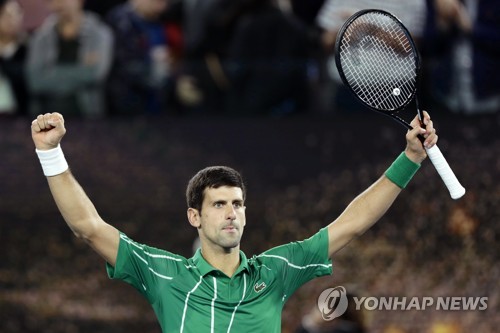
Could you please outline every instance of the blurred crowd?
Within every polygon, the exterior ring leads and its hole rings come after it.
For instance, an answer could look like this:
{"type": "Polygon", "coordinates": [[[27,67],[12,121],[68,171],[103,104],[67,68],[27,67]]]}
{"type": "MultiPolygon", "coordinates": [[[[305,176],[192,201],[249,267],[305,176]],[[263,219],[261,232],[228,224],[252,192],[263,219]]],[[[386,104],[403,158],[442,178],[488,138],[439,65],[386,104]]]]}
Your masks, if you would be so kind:
{"type": "Polygon", "coordinates": [[[472,0],[312,0],[308,1],[288,0],[54,0],[39,1],[19,0],[0,0],[0,115],[34,115],[47,112],[53,112],[90,118],[118,115],[164,114],[171,115],[283,115],[302,113],[332,114],[359,107],[340,83],[333,59],[333,47],[338,29],[349,16],[362,8],[377,8],[392,12],[407,26],[417,42],[423,59],[421,89],[424,105],[438,105],[440,110],[465,114],[492,113],[500,110],[500,77],[490,74],[500,71],[500,2],[472,0]]]}

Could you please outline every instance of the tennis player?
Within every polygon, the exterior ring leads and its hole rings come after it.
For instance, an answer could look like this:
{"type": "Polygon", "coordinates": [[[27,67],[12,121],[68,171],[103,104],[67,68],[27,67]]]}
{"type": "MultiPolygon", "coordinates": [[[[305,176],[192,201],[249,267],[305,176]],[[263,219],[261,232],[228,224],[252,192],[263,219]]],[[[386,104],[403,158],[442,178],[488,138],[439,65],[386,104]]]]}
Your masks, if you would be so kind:
{"type": "Polygon", "coordinates": [[[341,215],[308,239],[279,246],[248,259],[240,249],[240,243],[246,223],[245,210],[245,185],[239,173],[228,167],[209,167],[200,171],[190,180],[187,190],[187,218],[190,224],[197,229],[202,247],[189,259],[173,253],[137,243],[101,218],[92,203],[71,173],[60,146],[60,142],[66,131],[63,117],[58,113],[38,115],[32,123],[32,136],[40,162],[55,201],[63,217],[76,236],[85,240],[105,261],[110,278],[122,280],[136,288],[152,305],[163,332],[276,332],[281,332],[281,314],[283,306],[297,288],[314,278],[332,273],[331,257],[354,238],[367,230],[384,214],[410,180],[427,155],[417,136],[421,134],[425,139],[424,145],[429,148],[437,143],[437,136],[429,116],[426,112],[423,129],[416,117],[412,122],[413,130],[406,132],[406,149],[376,182],[352,201],[341,215]]]}

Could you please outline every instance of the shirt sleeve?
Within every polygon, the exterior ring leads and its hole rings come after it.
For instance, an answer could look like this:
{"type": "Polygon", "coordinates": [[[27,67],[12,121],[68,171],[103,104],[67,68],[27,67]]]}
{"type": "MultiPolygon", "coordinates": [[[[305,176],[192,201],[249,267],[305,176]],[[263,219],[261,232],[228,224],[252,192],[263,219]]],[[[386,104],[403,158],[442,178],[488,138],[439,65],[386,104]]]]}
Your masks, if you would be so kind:
{"type": "Polygon", "coordinates": [[[264,259],[277,270],[278,278],[282,279],[284,294],[286,298],[290,297],[296,289],[314,278],[332,274],[332,262],[328,255],[328,233],[325,227],[314,235],[305,240],[291,243],[276,247],[265,252],[258,257],[264,259]]]}
{"type": "Polygon", "coordinates": [[[131,285],[147,298],[151,305],[156,302],[157,292],[159,284],[166,281],[172,280],[179,270],[179,265],[184,263],[187,260],[181,256],[162,250],[135,242],[122,233],[120,233],[120,241],[116,263],[114,267],[106,262],[106,268],[109,278],[114,279],[121,280],[131,285]]]}

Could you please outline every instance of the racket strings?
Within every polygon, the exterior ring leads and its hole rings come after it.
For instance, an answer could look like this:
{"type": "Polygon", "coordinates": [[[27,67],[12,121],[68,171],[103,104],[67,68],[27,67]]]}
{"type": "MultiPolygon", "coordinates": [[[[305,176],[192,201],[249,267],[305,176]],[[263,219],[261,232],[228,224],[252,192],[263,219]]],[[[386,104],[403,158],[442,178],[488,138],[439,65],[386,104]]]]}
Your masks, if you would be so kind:
{"type": "Polygon", "coordinates": [[[362,16],[352,22],[345,32],[341,41],[340,50],[340,55],[343,71],[348,83],[357,95],[366,103],[375,108],[386,111],[395,110],[406,104],[413,96],[416,86],[416,73],[417,65],[412,44],[398,22],[380,13],[374,13],[362,16]]]}
{"type": "MultiPolygon", "coordinates": [[[[368,63],[371,68],[380,69],[375,71],[369,71],[366,79],[358,72],[353,71],[353,74],[357,75],[357,82],[359,82],[358,93],[366,98],[370,104],[382,109],[394,108],[402,104],[407,96],[411,95],[412,91],[407,83],[414,78],[407,73],[407,68],[412,65],[408,63],[409,59],[407,57],[403,58],[393,53],[389,52],[386,45],[376,39],[372,42],[374,47],[373,54],[369,57],[365,57],[364,61],[368,63]],[[391,72],[382,70],[375,64],[384,64],[388,62],[393,64],[391,72]],[[379,85],[375,84],[369,85],[374,89],[368,89],[365,83],[378,81],[386,84],[379,85]],[[398,83],[394,80],[393,76],[397,77],[398,83]]],[[[371,39],[369,36],[367,40],[371,39]]]]}

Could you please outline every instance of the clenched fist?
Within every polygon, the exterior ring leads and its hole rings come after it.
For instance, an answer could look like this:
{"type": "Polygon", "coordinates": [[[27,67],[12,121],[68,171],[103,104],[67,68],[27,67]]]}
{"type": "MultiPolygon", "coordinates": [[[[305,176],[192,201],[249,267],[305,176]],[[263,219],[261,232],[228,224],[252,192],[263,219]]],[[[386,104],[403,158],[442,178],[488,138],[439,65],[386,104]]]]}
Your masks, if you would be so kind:
{"type": "Polygon", "coordinates": [[[65,135],[66,131],[64,124],[64,119],[62,115],[58,113],[47,113],[43,115],[40,115],[32,121],[31,130],[32,136],[35,146],[39,150],[47,150],[55,148],[59,145],[62,138],[65,135]]]}

